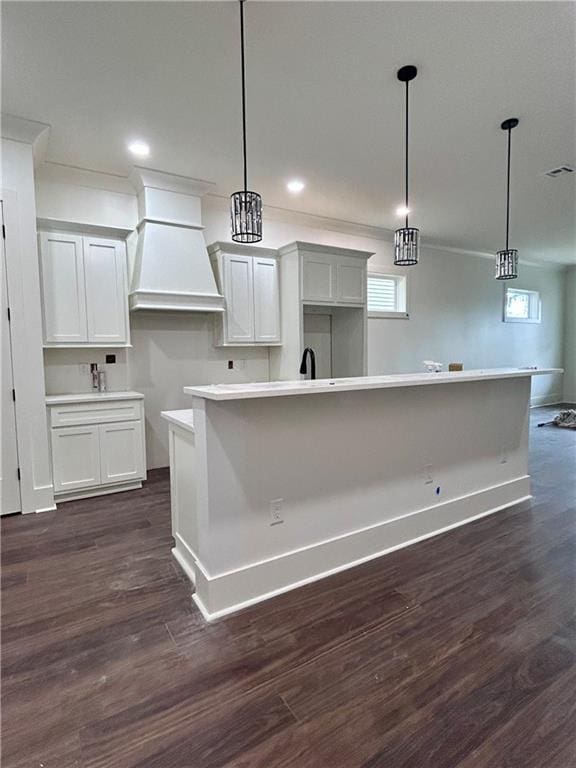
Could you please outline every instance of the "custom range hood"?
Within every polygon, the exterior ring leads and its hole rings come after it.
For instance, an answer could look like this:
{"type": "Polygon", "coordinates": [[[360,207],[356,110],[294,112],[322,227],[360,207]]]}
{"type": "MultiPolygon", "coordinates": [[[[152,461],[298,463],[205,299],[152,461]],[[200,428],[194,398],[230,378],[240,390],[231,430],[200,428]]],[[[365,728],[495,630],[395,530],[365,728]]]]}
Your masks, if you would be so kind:
{"type": "Polygon", "coordinates": [[[219,294],[203,236],[201,217],[201,197],[213,187],[211,183],[134,166],[130,179],[138,194],[138,240],[129,301],[130,309],[199,312],[224,312],[224,297],[219,294]]]}

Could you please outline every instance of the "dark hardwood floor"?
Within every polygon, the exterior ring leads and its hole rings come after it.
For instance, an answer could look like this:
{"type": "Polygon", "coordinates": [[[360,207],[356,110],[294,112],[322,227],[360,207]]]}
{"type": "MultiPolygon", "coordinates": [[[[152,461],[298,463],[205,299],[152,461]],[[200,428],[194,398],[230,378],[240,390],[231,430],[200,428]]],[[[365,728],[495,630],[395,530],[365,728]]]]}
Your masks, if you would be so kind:
{"type": "MultiPolygon", "coordinates": [[[[190,601],[190,587],[171,558],[168,472],[154,471],[143,490],[62,505],[58,511],[2,519],[2,633],[3,768],[509,768],[575,768],[576,755],[576,433],[549,427],[533,430],[531,456],[534,500],[208,625],[190,601]]],[[[533,410],[533,423],[551,418],[554,408],[533,410]]]]}

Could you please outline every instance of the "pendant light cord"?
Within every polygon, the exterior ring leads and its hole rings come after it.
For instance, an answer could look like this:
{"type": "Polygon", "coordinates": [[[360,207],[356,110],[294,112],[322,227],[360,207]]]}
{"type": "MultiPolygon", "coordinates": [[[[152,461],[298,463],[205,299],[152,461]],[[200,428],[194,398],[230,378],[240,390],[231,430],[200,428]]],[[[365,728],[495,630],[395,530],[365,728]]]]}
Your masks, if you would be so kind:
{"type": "Polygon", "coordinates": [[[408,212],[409,190],[409,81],[406,81],[405,118],[405,207],[406,211],[405,220],[405,227],[408,228],[408,212]]]}
{"type": "Polygon", "coordinates": [[[242,119],[243,141],[243,169],[244,191],[247,192],[247,150],[246,127],[246,87],[245,64],[245,52],[244,29],[244,0],[239,0],[240,4],[240,27],[241,49],[241,73],[242,95],[242,119]]]}
{"type": "Polygon", "coordinates": [[[506,250],[509,251],[509,232],[510,210],[510,186],[511,164],[511,128],[508,128],[508,146],[507,169],[507,181],[506,214],[506,250]]]}

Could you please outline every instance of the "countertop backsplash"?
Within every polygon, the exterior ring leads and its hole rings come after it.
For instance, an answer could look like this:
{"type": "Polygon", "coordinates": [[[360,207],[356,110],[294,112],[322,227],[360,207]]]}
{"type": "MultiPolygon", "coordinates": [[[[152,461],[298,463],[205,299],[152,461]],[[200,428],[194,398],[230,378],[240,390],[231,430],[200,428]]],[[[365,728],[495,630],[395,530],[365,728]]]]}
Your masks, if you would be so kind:
{"type": "Polygon", "coordinates": [[[128,381],[127,351],[122,349],[84,349],[44,349],[45,386],[47,395],[89,392],[92,390],[92,381],[90,373],[90,363],[97,363],[99,370],[106,371],[107,389],[111,391],[123,391],[129,388],[128,381]],[[112,354],[117,359],[115,363],[106,363],[106,356],[112,354]]]}

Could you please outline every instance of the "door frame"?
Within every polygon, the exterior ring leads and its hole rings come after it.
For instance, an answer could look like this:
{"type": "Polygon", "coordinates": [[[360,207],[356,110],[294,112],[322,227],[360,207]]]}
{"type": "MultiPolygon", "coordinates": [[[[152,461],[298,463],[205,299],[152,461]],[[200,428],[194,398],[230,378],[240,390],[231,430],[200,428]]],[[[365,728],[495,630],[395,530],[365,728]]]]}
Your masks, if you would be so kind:
{"type": "Polygon", "coordinates": [[[35,248],[27,250],[30,238],[22,241],[22,229],[28,225],[29,209],[24,203],[20,204],[19,195],[13,190],[0,187],[0,200],[2,200],[5,230],[5,251],[8,290],[10,298],[13,375],[16,400],[15,404],[18,452],[21,472],[20,485],[22,513],[42,512],[55,509],[49,441],[45,404],[44,368],[29,360],[30,345],[37,342],[42,355],[42,335],[40,302],[37,308],[37,318],[27,319],[26,308],[34,294],[40,301],[39,268],[37,244],[38,237],[34,236],[35,248]],[[35,285],[24,286],[25,275],[34,278],[35,285]],[[34,259],[34,268],[30,269],[29,259],[34,259]],[[29,327],[37,319],[37,327],[29,327]]]}
{"type": "MultiPolygon", "coordinates": [[[[8,313],[10,305],[10,297],[8,283],[8,273],[5,238],[4,233],[4,200],[0,198],[0,225],[3,229],[2,236],[2,254],[0,257],[0,269],[2,272],[2,280],[5,286],[6,306],[2,306],[2,311],[8,313]]],[[[0,515],[21,512],[22,508],[22,501],[18,439],[18,426],[16,414],[16,405],[14,401],[11,416],[14,420],[14,439],[16,455],[16,464],[18,468],[18,474],[16,479],[17,485],[18,508],[5,513],[0,505],[0,515]]],[[[1,364],[8,363],[10,370],[12,386],[14,388],[13,342],[12,335],[11,322],[4,317],[2,322],[7,322],[8,348],[6,356],[0,362],[1,364]]],[[[0,304],[3,304],[3,295],[0,299],[0,304]]],[[[4,477],[2,477],[2,483],[4,483],[4,477]]]]}

